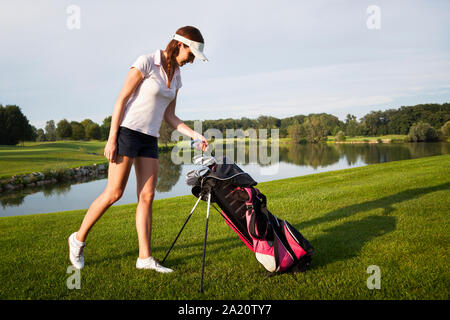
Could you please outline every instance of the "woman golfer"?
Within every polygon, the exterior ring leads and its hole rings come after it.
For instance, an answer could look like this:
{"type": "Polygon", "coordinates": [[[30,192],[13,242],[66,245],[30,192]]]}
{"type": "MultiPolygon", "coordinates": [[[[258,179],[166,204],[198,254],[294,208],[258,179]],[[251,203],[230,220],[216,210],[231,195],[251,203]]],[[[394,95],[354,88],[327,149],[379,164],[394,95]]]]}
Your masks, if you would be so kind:
{"type": "Polygon", "coordinates": [[[111,126],[108,140],[103,153],[109,162],[108,178],[107,185],[104,191],[91,205],[86,214],[78,231],[69,236],[69,255],[72,265],[79,269],[84,268],[84,250],[86,237],[93,226],[108,208],[120,199],[125,189],[131,168],[133,164],[136,172],[138,203],[136,213],[136,226],[139,244],[139,256],[136,263],[137,269],[151,269],[165,273],[174,271],[160,265],[151,255],[152,207],[158,171],[158,133],[163,119],[171,126],[183,134],[202,141],[200,148],[204,151],[209,147],[205,137],[189,128],[175,114],[177,94],[182,85],[179,67],[189,62],[193,63],[195,57],[207,61],[203,52],[204,40],[199,30],[191,26],[187,26],[178,29],[164,51],[160,50],[148,55],[141,55],[130,68],[123,87],[115,104],[112,116],[111,126]]]}

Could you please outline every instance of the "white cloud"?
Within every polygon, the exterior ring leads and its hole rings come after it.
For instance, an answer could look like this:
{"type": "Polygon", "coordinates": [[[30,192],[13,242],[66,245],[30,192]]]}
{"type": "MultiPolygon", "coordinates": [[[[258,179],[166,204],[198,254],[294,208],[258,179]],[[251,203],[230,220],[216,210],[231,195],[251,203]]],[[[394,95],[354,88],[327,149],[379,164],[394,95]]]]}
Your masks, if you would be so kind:
{"type": "Polygon", "coordinates": [[[450,1],[376,1],[382,11],[380,31],[369,31],[366,26],[366,8],[373,3],[369,1],[242,1],[232,0],[224,2],[200,0],[187,5],[185,1],[155,2],[141,1],[80,1],[76,3],[81,9],[81,30],[69,31],[66,26],[66,9],[73,1],[18,1],[0,2],[0,37],[3,49],[0,60],[0,104],[19,104],[33,124],[47,120],[96,118],[100,120],[110,114],[129,66],[138,55],[163,48],[176,28],[189,24],[199,26],[206,40],[206,52],[211,61],[187,66],[182,69],[183,85],[177,108],[182,119],[270,115],[281,117],[297,114],[328,112],[341,115],[347,112],[362,113],[374,108],[397,107],[405,101],[414,104],[437,97],[450,100],[450,90],[443,90],[450,82],[450,43],[446,40],[450,26],[450,1]]]}
{"type": "Polygon", "coordinates": [[[187,84],[180,96],[182,103],[179,112],[187,119],[192,119],[192,115],[208,118],[243,116],[254,118],[261,114],[283,117],[299,114],[331,112],[359,107],[376,107],[395,102],[398,98],[422,95],[435,88],[446,88],[450,82],[450,56],[419,55],[407,57],[399,56],[364,63],[352,63],[258,73],[242,76],[207,79],[187,84]]]}

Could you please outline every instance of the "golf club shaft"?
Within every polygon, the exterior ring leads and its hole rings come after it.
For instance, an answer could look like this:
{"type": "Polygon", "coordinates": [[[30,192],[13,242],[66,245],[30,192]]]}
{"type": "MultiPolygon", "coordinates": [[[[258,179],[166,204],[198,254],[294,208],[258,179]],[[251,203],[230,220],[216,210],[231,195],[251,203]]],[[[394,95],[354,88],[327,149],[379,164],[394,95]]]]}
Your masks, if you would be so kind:
{"type": "Polygon", "coordinates": [[[205,234],[204,243],[203,254],[202,267],[201,276],[200,289],[200,293],[203,293],[203,286],[204,268],[205,264],[206,246],[207,238],[208,224],[210,207],[211,195],[209,192],[208,197],[207,215],[206,220],[205,234]]]}
{"type": "Polygon", "coordinates": [[[161,263],[165,263],[164,262],[169,254],[171,250],[175,244],[181,233],[192,215],[202,197],[202,195],[200,195],[192,210],[191,211],[182,227],[172,244],[165,256],[161,263]]]}

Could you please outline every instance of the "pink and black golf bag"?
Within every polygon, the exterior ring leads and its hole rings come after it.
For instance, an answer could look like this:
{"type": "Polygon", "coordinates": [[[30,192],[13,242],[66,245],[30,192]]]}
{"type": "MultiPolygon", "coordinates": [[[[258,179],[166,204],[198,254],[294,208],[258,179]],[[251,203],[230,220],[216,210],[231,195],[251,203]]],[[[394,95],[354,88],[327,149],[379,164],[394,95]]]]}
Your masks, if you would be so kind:
{"type": "Polygon", "coordinates": [[[240,238],[249,249],[254,252],[257,259],[270,273],[306,271],[310,265],[314,249],[301,233],[286,221],[276,217],[268,210],[265,196],[258,189],[253,187],[258,183],[234,163],[228,163],[225,157],[221,163],[216,163],[210,166],[210,172],[202,176],[192,189],[192,193],[198,198],[203,197],[207,194],[211,194],[211,202],[216,202],[222,211],[218,210],[229,226],[240,238]]]}

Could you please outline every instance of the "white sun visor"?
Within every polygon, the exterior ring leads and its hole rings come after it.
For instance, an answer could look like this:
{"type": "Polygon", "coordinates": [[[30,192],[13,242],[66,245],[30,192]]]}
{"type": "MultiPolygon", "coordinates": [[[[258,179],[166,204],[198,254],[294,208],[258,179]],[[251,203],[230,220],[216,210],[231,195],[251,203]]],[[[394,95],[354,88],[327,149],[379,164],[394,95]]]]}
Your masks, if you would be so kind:
{"type": "Polygon", "coordinates": [[[181,42],[188,46],[194,55],[196,57],[204,61],[209,61],[203,53],[204,44],[203,43],[194,41],[186,38],[178,34],[173,35],[173,39],[181,42]]]}

